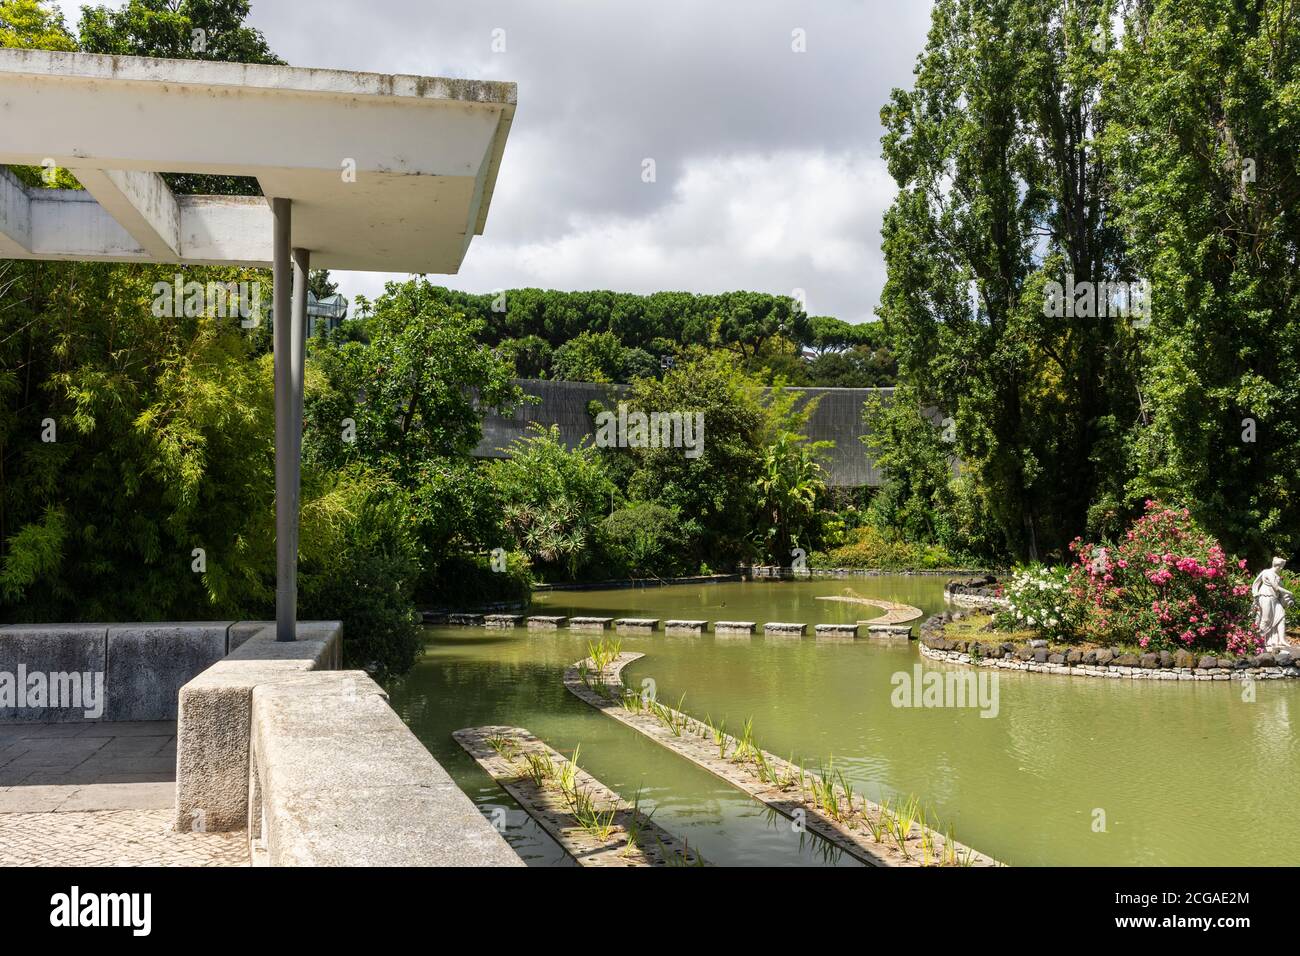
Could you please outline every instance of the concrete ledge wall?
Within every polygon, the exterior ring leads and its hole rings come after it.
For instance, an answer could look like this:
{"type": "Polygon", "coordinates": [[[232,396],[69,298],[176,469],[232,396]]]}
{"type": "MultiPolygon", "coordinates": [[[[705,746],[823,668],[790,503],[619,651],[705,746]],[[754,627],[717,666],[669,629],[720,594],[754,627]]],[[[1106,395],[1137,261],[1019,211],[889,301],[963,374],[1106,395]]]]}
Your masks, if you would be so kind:
{"type": "Polygon", "coordinates": [[[180,688],[177,739],[176,809],[175,826],[179,830],[225,831],[243,829],[247,820],[252,693],[256,686],[294,678],[315,670],[337,669],[341,664],[342,630],[341,622],[299,622],[296,642],[276,642],[273,622],[242,622],[231,628],[231,652],[180,688]]]}
{"type": "Polygon", "coordinates": [[[363,671],[332,671],[257,686],[252,692],[252,747],[248,828],[254,864],[330,866],[521,866],[523,862],[390,707],[385,694],[363,671]]]}
{"type": "Polygon", "coordinates": [[[103,683],[102,713],[88,718],[85,707],[0,707],[0,723],[96,720],[125,721],[174,719],[178,712],[178,692],[182,685],[224,656],[235,644],[238,628],[247,626],[228,621],[106,624],[56,624],[10,625],[0,627],[0,671],[16,677],[21,669],[27,674],[77,674],[103,683]]]}

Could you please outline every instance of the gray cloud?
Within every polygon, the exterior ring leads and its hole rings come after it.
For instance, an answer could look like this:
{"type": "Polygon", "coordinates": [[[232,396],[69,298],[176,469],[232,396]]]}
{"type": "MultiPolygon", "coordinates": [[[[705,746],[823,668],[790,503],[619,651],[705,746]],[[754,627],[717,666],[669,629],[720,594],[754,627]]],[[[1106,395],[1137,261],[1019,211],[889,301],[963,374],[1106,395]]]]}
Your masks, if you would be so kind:
{"type": "MultiPolygon", "coordinates": [[[[878,112],[893,87],[908,84],[928,26],[929,4],[920,0],[823,0],[815,5],[784,0],[659,0],[649,3],[603,0],[378,0],[364,5],[353,0],[254,0],[251,19],[279,55],[295,65],[511,80],[519,84],[519,105],[484,237],[475,239],[459,276],[445,277],[446,284],[477,291],[528,284],[567,289],[807,291],[810,310],[858,320],[871,316],[884,280],[878,228],[895,189],[880,160],[878,112]],[[641,182],[644,158],[656,160],[657,182],[641,182]],[[792,52],[792,30],[805,30],[807,53],[792,52]],[[490,44],[495,28],[505,30],[505,53],[494,53],[490,44]]],[[[387,275],[339,272],[344,293],[376,295],[387,275]]]]}

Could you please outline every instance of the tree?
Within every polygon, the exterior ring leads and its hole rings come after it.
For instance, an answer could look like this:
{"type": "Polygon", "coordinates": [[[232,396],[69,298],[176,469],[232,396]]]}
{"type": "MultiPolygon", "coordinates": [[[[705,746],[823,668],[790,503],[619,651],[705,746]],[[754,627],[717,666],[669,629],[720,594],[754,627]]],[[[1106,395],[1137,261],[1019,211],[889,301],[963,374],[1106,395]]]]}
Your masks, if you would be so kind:
{"type": "Polygon", "coordinates": [[[1105,0],[938,0],[912,90],[896,90],[881,115],[886,129],[884,152],[901,192],[885,217],[883,233],[888,275],[879,310],[897,353],[908,400],[945,410],[955,421],[955,449],[972,481],[982,489],[1009,552],[1020,557],[1061,550],[1086,523],[1089,505],[1111,476],[1095,454],[1131,412],[1132,330],[1112,316],[1049,316],[1044,306],[1044,287],[1066,271],[1085,284],[1131,276],[1109,214],[1112,197],[1100,146],[1110,115],[1099,97],[1109,49],[1111,4],[1105,0]]]}
{"type": "Polygon", "coordinates": [[[0,0],[0,47],[68,51],[77,49],[76,41],[67,28],[62,13],[41,0],[0,0]]]}
{"type": "Polygon", "coordinates": [[[624,349],[618,338],[613,333],[584,331],[555,350],[552,366],[553,375],[557,380],[607,383],[623,381],[625,377],[625,360],[624,349]]]}
{"type": "Polygon", "coordinates": [[[770,418],[756,383],[745,375],[738,356],[729,352],[696,350],[688,352],[660,380],[642,379],[634,383],[627,401],[629,412],[702,415],[703,433],[698,457],[687,457],[682,447],[628,448],[633,469],[626,483],[629,499],[656,502],[681,514],[693,564],[730,565],[753,555],[752,524],[757,507],[756,488],[761,471],[763,442],[769,431],[770,418]]]}
{"type": "Polygon", "coordinates": [[[482,437],[480,408],[508,411],[521,396],[510,380],[514,370],[476,339],[482,325],[455,313],[431,295],[428,283],[422,280],[388,284],[367,324],[369,341],[322,345],[313,355],[324,379],[305,401],[307,456],[336,468],[358,460],[409,487],[430,459],[467,458],[482,437]]]}
{"type": "Polygon", "coordinates": [[[810,543],[805,536],[815,523],[817,500],[826,493],[824,473],[816,458],[824,443],[809,443],[801,436],[783,429],[764,449],[762,464],[757,484],[759,519],[758,526],[766,553],[779,564],[784,564],[791,559],[793,545],[806,546],[810,543]]]}
{"type": "Polygon", "coordinates": [[[261,32],[246,24],[250,9],[250,0],[129,0],[120,10],[105,6],[83,6],[80,27],[81,48],[85,52],[105,54],[250,63],[279,64],[285,62],[273,54],[261,32]]]}
{"type": "Polygon", "coordinates": [[[513,365],[516,377],[536,379],[548,377],[552,361],[552,350],[549,344],[539,336],[531,335],[521,338],[504,340],[495,348],[498,355],[513,365]]]}
{"type": "Polygon", "coordinates": [[[605,471],[595,449],[587,445],[571,450],[560,441],[558,425],[547,429],[534,425],[531,434],[512,443],[509,456],[489,463],[490,480],[500,502],[506,529],[544,577],[576,578],[597,544],[599,525],[609,513],[617,490],[605,471]]]}
{"type": "Polygon", "coordinates": [[[1115,171],[1118,219],[1141,271],[1151,279],[1151,322],[1138,336],[1142,362],[1141,407],[1114,458],[1126,461],[1130,480],[1114,492],[1113,506],[1120,514],[1131,513],[1147,498],[1160,498],[1189,507],[1196,521],[1232,549],[1262,560],[1300,547],[1300,263],[1300,4],[1287,0],[1232,3],[1221,0],[1153,0],[1135,9],[1112,78],[1115,120],[1106,143],[1108,160],[1115,171]]]}

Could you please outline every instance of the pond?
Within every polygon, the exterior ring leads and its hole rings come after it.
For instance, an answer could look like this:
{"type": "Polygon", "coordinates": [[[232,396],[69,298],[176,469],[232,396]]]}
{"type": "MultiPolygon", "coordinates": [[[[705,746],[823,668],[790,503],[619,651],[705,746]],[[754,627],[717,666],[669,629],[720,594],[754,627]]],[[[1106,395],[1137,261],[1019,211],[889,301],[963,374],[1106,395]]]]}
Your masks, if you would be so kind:
{"type": "MultiPolygon", "coordinates": [[[[854,595],[913,604],[928,614],[943,609],[942,577],[879,576],[801,581],[757,581],[643,589],[538,593],[529,613],[703,619],[807,622],[810,635],[804,639],[714,636],[622,636],[623,649],[647,654],[624,672],[629,686],[653,679],[660,699],[699,717],[725,721],[734,732],[752,715],[755,740],[767,750],[815,769],[830,762],[872,799],[917,794],[967,844],[1012,865],[1250,865],[1294,863],[1300,818],[1289,805],[1300,788],[1300,753],[1291,720],[1300,717],[1300,681],[1259,681],[1251,703],[1236,682],[1128,681],[998,671],[998,714],[983,718],[978,708],[893,707],[894,677],[922,663],[915,644],[815,640],[812,624],[866,620],[881,613],[870,607],[816,599],[825,595],[854,595]]],[[[580,632],[430,628],[424,656],[409,674],[389,685],[393,706],[463,789],[482,807],[507,807],[507,839],[531,865],[564,864],[564,854],[450,738],[456,728],[496,723],[523,726],[563,753],[581,744],[580,764],[629,800],[640,790],[642,807],[715,864],[855,865],[716,778],[572,697],[562,686],[562,670],[583,656],[593,635],[580,632]]],[[[925,661],[925,671],[954,667],[925,661]]]]}

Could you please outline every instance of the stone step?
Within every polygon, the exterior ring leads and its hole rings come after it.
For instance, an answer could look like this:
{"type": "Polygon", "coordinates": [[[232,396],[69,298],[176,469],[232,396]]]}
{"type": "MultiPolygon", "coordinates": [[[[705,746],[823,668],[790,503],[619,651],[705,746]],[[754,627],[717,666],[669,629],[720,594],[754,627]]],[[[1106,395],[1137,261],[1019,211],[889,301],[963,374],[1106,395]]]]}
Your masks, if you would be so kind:
{"type": "Polygon", "coordinates": [[[909,625],[872,625],[868,624],[868,635],[869,639],[899,641],[913,639],[913,628],[909,625]]]}
{"type": "Polygon", "coordinates": [[[780,635],[784,636],[805,635],[807,630],[807,623],[768,622],[764,624],[764,631],[765,635],[780,635]]]}
{"type": "Polygon", "coordinates": [[[815,634],[820,637],[847,637],[856,638],[859,632],[857,624],[849,624],[836,623],[832,624],[817,624],[815,627],[815,634]]]}
{"type": "Polygon", "coordinates": [[[615,627],[621,630],[624,630],[648,633],[654,631],[659,623],[659,619],[623,618],[614,621],[615,627]]]}
{"type": "Polygon", "coordinates": [[[483,621],[485,627],[512,628],[520,626],[524,620],[524,616],[517,614],[486,614],[483,621]]]}
{"type": "Polygon", "coordinates": [[[664,628],[666,633],[679,633],[702,634],[706,630],[708,622],[704,620],[668,620],[664,622],[664,628]]]}
{"type": "Polygon", "coordinates": [[[448,614],[447,624],[458,626],[482,626],[484,623],[484,614],[459,613],[448,614]]]}
{"type": "Polygon", "coordinates": [[[565,616],[554,616],[537,615],[533,616],[529,616],[526,621],[528,627],[536,629],[557,629],[565,625],[568,618],[565,616]]]}
{"type": "Polygon", "coordinates": [[[604,630],[610,628],[614,619],[611,617],[571,617],[568,625],[570,629],[589,630],[604,630]]]}
{"type": "Polygon", "coordinates": [[[714,634],[754,634],[756,627],[756,623],[751,621],[718,621],[713,624],[714,634]]]}

